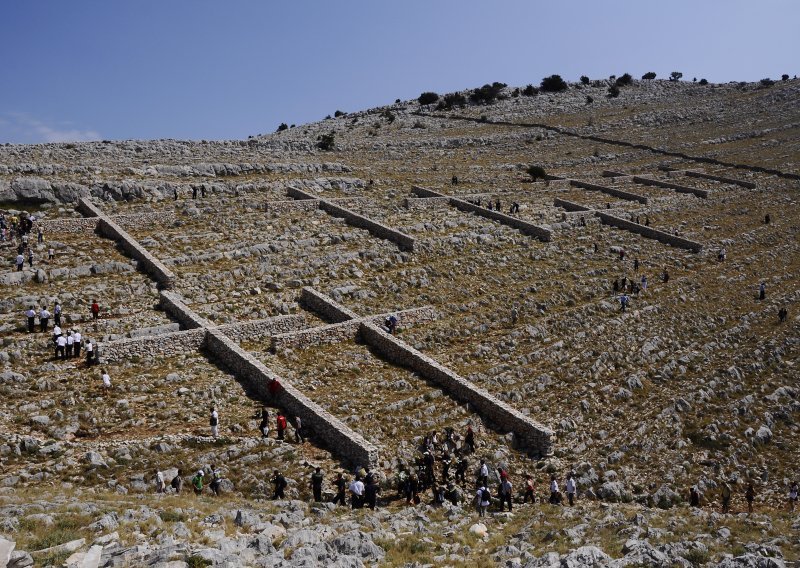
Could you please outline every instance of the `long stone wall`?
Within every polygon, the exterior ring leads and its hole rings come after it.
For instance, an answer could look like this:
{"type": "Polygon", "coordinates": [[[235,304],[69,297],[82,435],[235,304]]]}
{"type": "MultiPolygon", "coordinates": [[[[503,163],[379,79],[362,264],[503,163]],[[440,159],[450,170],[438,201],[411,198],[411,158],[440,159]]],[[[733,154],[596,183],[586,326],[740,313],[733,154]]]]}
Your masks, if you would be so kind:
{"type": "MultiPolygon", "coordinates": [[[[449,196],[450,204],[460,210],[473,213],[499,222],[503,224],[519,230],[524,234],[534,236],[543,241],[547,242],[551,240],[552,236],[552,231],[548,229],[499,212],[485,208],[455,197],[449,196]]],[[[447,197],[435,191],[417,186],[413,186],[411,191],[420,197],[447,197]]]]}
{"type": "Polygon", "coordinates": [[[700,243],[671,234],[666,232],[629,221],[609,214],[599,210],[595,210],[594,213],[599,216],[603,223],[630,231],[675,247],[686,249],[696,252],[700,252],[704,246],[700,243]]]}
{"type": "Polygon", "coordinates": [[[99,361],[105,364],[126,360],[136,357],[143,359],[174,357],[189,352],[197,352],[203,344],[205,335],[205,329],[192,329],[150,336],[123,339],[99,344],[97,348],[99,361]]]}
{"type": "Polygon", "coordinates": [[[591,183],[580,180],[571,179],[570,184],[575,187],[585,189],[598,191],[621,199],[638,202],[646,205],[649,201],[647,197],[618,189],[591,183]]]}
{"type": "Polygon", "coordinates": [[[77,209],[87,217],[99,218],[98,230],[102,236],[115,240],[125,253],[138,261],[139,267],[153,278],[164,288],[168,289],[172,287],[176,276],[162,263],[116,223],[86,198],[81,198],[78,203],[77,209]]]}
{"type": "Polygon", "coordinates": [[[683,172],[686,176],[691,177],[707,179],[723,183],[736,185],[750,189],[756,189],[756,183],[751,182],[728,177],[711,174],[694,170],[684,170],[683,172]]]}
{"type": "Polygon", "coordinates": [[[325,319],[331,322],[336,323],[361,318],[358,314],[336,302],[328,296],[310,287],[304,287],[298,302],[311,311],[319,314],[325,319]]]}
{"type": "Polygon", "coordinates": [[[160,295],[159,306],[174,319],[178,321],[184,329],[189,329],[206,328],[215,327],[213,323],[199,315],[187,306],[180,295],[171,291],[161,290],[160,295]]]}
{"type": "Polygon", "coordinates": [[[250,393],[264,401],[270,401],[284,409],[291,415],[300,416],[307,434],[316,442],[325,446],[349,464],[354,466],[377,467],[379,449],[292,386],[284,381],[219,330],[211,329],[206,332],[205,349],[216,359],[229,369],[243,382],[250,393]],[[272,381],[277,381],[281,386],[272,393],[270,387],[272,381]]]}
{"type": "Polygon", "coordinates": [[[502,432],[513,432],[521,446],[542,456],[551,454],[554,435],[553,431],[539,424],[467,380],[411,347],[396,337],[387,333],[374,324],[362,322],[360,326],[360,333],[363,340],[383,354],[386,358],[396,364],[410,368],[437,385],[450,396],[457,400],[471,404],[477,412],[486,417],[502,432]]]}
{"type": "Polygon", "coordinates": [[[562,208],[569,212],[590,212],[593,210],[588,207],[566,200],[559,198],[554,198],[554,206],[562,208]]]}
{"type": "Polygon", "coordinates": [[[640,184],[665,188],[674,190],[679,193],[693,194],[698,197],[707,198],[711,192],[707,190],[697,188],[693,188],[684,186],[670,182],[639,176],[633,176],[633,181],[640,184]]]}
{"type": "MultiPolygon", "coordinates": [[[[97,231],[98,219],[93,217],[71,218],[37,219],[34,223],[33,230],[34,235],[40,227],[46,235],[72,234],[91,235],[97,231]]],[[[110,216],[109,218],[116,222],[123,228],[133,228],[156,222],[163,224],[172,224],[176,218],[174,212],[165,212],[164,214],[148,213],[110,216]]]]}
{"type": "Polygon", "coordinates": [[[285,333],[294,332],[308,327],[308,321],[301,315],[294,314],[256,320],[226,324],[216,327],[222,332],[229,337],[236,341],[243,341],[263,338],[285,333]]]}
{"type": "Polygon", "coordinates": [[[350,225],[367,230],[372,234],[376,236],[396,243],[402,250],[413,251],[415,241],[413,237],[377,222],[336,204],[331,201],[326,199],[322,199],[317,196],[292,187],[288,187],[286,192],[289,196],[299,200],[319,200],[319,207],[331,215],[337,217],[342,218],[350,225]]]}

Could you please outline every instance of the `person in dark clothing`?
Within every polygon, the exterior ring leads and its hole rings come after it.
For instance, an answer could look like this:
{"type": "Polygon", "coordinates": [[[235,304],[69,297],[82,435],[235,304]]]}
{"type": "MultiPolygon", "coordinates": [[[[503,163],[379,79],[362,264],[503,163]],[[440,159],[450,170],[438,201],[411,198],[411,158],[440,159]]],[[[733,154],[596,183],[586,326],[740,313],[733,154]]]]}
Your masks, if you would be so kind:
{"type": "Polygon", "coordinates": [[[452,185],[457,185],[459,182],[458,177],[454,175],[453,177],[452,175],[451,181],[452,185]]]}
{"type": "Polygon", "coordinates": [[[311,486],[315,503],[316,502],[322,502],[322,491],[323,475],[320,467],[316,467],[315,471],[311,477],[311,486]]]}
{"type": "Polygon", "coordinates": [[[690,506],[695,507],[700,507],[700,496],[698,492],[694,486],[690,488],[690,506]]]}
{"type": "Polygon", "coordinates": [[[172,479],[170,485],[174,489],[176,494],[180,494],[183,486],[184,481],[182,475],[183,477],[183,471],[179,468],[177,471],[177,475],[172,479]]]}
{"type": "Polygon", "coordinates": [[[634,270],[637,271],[638,271],[639,267],[639,261],[637,257],[634,261],[634,270]]]}
{"type": "Polygon", "coordinates": [[[407,504],[414,504],[418,503],[419,499],[418,495],[419,489],[419,480],[416,474],[412,474],[408,479],[405,492],[406,500],[407,504]]]}
{"type": "Polygon", "coordinates": [[[284,499],[285,495],[284,493],[287,483],[285,477],[277,470],[275,470],[273,475],[271,481],[274,487],[273,500],[284,499]]]}
{"type": "Polygon", "coordinates": [[[426,486],[430,486],[435,483],[434,464],[434,458],[432,452],[426,451],[423,455],[423,459],[425,467],[425,480],[426,486]]]}
{"type": "Polygon", "coordinates": [[[211,481],[209,485],[212,491],[215,496],[219,496],[220,494],[221,478],[220,473],[217,469],[215,464],[211,464],[211,481]]]}
{"type": "Polygon", "coordinates": [[[197,198],[197,196],[198,190],[196,186],[192,186],[192,199],[196,200],[197,198]]]}
{"type": "Polygon", "coordinates": [[[670,278],[669,272],[667,271],[666,267],[665,267],[662,274],[662,279],[664,283],[668,283],[670,278]]]}
{"type": "Polygon", "coordinates": [[[367,507],[374,510],[376,507],[377,500],[377,496],[380,492],[380,488],[375,481],[374,477],[370,477],[367,481],[364,492],[364,502],[367,507]]]}
{"type": "Polygon", "coordinates": [[[445,453],[442,458],[442,479],[444,483],[448,482],[450,477],[450,469],[452,461],[448,453],[445,453]]]}
{"type": "Polygon", "coordinates": [[[761,282],[760,286],[759,287],[759,300],[764,300],[765,298],[766,290],[766,286],[765,282],[761,282]]]}
{"type": "Polygon", "coordinates": [[[748,506],[748,514],[752,514],[753,510],[753,503],[755,496],[755,491],[752,482],[749,482],[746,490],[745,495],[748,506]]]}
{"type": "Polygon", "coordinates": [[[495,206],[497,211],[501,211],[501,204],[499,198],[496,202],[495,206]]]}
{"type": "Polygon", "coordinates": [[[523,500],[523,504],[527,503],[529,498],[532,504],[535,504],[534,483],[532,475],[528,474],[527,473],[526,478],[525,490],[523,500]]]}
{"type": "Polygon", "coordinates": [[[778,312],[779,323],[785,323],[788,317],[788,311],[786,307],[782,307],[778,312]]]}
{"type": "Polygon", "coordinates": [[[770,214],[766,214],[764,219],[764,223],[766,224],[770,224],[771,220],[771,218],[770,214]]]}
{"type": "Polygon", "coordinates": [[[268,410],[266,406],[262,406],[260,413],[260,420],[259,429],[262,433],[262,437],[267,439],[269,430],[269,414],[268,410]]]}
{"type": "Polygon", "coordinates": [[[466,432],[464,442],[466,448],[469,448],[470,452],[473,453],[475,452],[475,439],[474,432],[471,425],[469,425],[466,432]]]}
{"type": "Polygon", "coordinates": [[[455,477],[457,482],[464,484],[466,484],[466,474],[469,465],[466,456],[462,455],[459,461],[456,469],[456,473],[455,477]]]}
{"type": "Polygon", "coordinates": [[[340,472],[334,482],[334,486],[336,487],[336,494],[332,502],[335,506],[338,503],[345,506],[345,492],[347,485],[345,480],[341,472],[340,472]]]}

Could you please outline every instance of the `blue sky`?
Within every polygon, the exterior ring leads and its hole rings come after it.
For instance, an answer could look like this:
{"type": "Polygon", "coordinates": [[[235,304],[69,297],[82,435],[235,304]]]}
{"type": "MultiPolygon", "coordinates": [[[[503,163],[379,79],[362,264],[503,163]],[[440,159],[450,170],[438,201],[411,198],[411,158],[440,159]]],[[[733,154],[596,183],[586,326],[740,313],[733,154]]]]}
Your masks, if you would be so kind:
{"type": "Polygon", "coordinates": [[[274,131],[280,122],[300,124],[322,118],[338,109],[350,112],[417,96],[423,91],[450,92],[498,80],[513,85],[538,84],[542,77],[556,73],[571,81],[584,74],[596,79],[627,72],[637,77],[650,70],[665,78],[672,70],[714,82],[758,79],[798,73],[800,1],[792,0],[527,0],[284,1],[128,0],[0,0],[0,142],[35,142],[96,139],[230,139],[274,131]]]}

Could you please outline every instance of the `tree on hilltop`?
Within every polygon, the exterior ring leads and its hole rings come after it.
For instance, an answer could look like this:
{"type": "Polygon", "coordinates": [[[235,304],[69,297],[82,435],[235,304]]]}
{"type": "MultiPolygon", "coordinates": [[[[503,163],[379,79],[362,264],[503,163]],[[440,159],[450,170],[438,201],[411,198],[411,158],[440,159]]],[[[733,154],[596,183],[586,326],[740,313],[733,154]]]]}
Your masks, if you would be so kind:
{"type": "Polygon", "coordinates": [[[474,89],[470,96],[470,100],[475,103],[483,103],[490,104],[499,96],[501,92],[507,85],[505,83],[495,82],[490,85],[486,84],[479,88],[474,89]]]}
{"type": "Polygon", "coordinates": [[[278,126],[277,131],[278,132],[280,132],[288,129],[288,125],[286,123],[282,123],[278,126]]]}
{"type": "Polygon", "coordinates": [[[789,80],[789,76],[788,74],[784,74],[781,76],[781,80],[784,81],[784,82],[789,80]]]}
{"type": "Polygon", "coordinates": [[[560,75],[555,74],[545,78],[541,80],[540,90],[544,92],[559,92],[564,91],[568,89],[568,85],[562,78],[560,75]]]}
{"type": "Polygon", "coordinates": [[[583,74],[580,78],[580,81],[582,85],[589,85],[590,81],[590,79],[588,76],[584,75],[583,74]]]}
{"type": "Polygon", "coordinates": [[[646,73],[642,76],[642,80],[650,81],[656,78],[656,73],[651,71],[646,73]]]}
{"type": "Polygon", "coordinates": [[[522,91],[522,95],[527,96],[535,96],[539,93],[539,89],[530,84],[528,84],[522,91]]]}
{"type": "Polygon", "coordinates": [[[623,75],[616,79],[615,86],[619,87],[631,85],[633,82],[632,76],[628,73],[623,74],[623,75]]]}
{"type": "Polygon", "coordinates": [[[674,71],[670,73],[670,81],[675,82],[679,81],[683,76],[682,72],[674,71]]]}
{"type": "Polygon", "coordinates": [[[434,92],[424,92],[418,97],[418,101],[420,105],[427,105],[435,103],[439,100],[439,95],[434,92]]]}

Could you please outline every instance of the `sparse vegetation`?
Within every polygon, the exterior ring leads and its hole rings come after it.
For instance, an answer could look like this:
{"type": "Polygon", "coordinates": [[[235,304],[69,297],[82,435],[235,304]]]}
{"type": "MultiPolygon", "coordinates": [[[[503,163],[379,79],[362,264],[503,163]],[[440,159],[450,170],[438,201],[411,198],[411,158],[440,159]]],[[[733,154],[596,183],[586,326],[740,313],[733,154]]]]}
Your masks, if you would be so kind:
{"type": "Polygon", "coordinates": [[[564,91],[568,89],[568,85],[562,78],[560,75],[555,74],[545,78],[541,81],[540,88],[541,92],[560,92],[564,91]]]}
{"type": "Polygon", "coordinates": [[[615,84],[617,87],[621,87],[628,86],[633,84],[633,77],[628,73],[626,73],[621,76],[617,78],[615,84]]]}
{"type": "Polygon", "coordinates": [[[467,103],[467,99],[463,94],[459,93],[450,93],[445,95],[439,102],[436,108],[438,110],[449,110],[457,106],[461,108],[465,107],[467,103]]]}
{"type": "Polygon", "coordinates": [[[490,85],[486,84],[481,87],[474,90],[470,95],[470,101],[474,103],[483,104],[489,104],[495,101],[503,90],[507,85],[504,83],[495,82],[490,85]]]}
{"type": "Polygon", "coordinates": [[[675,82],[679,81],[683,76],[682,72],[674,71],[670,73],[670,81],[675,82]]]}
{"type": "Polygon", "coordinates": [[[765,78],[760,80],[760,85],[764,87],[769,87],[775,84],[775,81],[769,78],[765,78]]]}
{"type": "Polygon", "coordinates": [[[288,129],[288,125],[285,123],[281,123],[278,127],[276,131],[279,132],[283,131],[288,129]]]}
{"type": "Polygon", "coordinates": [[[708,85],[708,81],[704,78],[701,78],[699,82],[699,85],[706,86],[704,85],[708,85]]]}
{"type": "Polygon", "coordinates": [[[789,80],[789,76],[788,74],[784,74],[781,76],[781,80],[784,81],[784,82],[789,80]]]}
{"type": "Polygon", "coordinates": [[[332,151],[335,147],[335,132],[331,132],[319,136],[316,146],[321,150],[326,151],[332,151]]]}
{"type": "Polygon", "coordinates": [[[528,84],[522,91],[522,95],[530,97],[535,96],[539,93],[539,89],[530,84],[528,84]]]}
{"type": "Polygon", "coordinates": [[[526,173],[531,177],[534,182],[540,179],[546,179],[546,173],[543,167],[539,165],[535,165],[532,164],[526,169],[526,173]]]}
{"type": "Polygon", "coordinates": [[[649,81],[654,80],[657,76],[655,72],[650,71],[642,75],[642,80],[649,81]]]}
{"type": "Polygon", "coordinates": [[[439,95],[434,92],[424,92],[418,97],[418,101],[420,105],[427,105],[435,103],[439,100],[439,95]]]}
{"type": "Polygon", "coordinates": [[[584,75],[583,74],[580,78],[580,81],[582,85],[588,86],[590,83],[590,79],[588,76],[584,75]]]}
{"type": "Polygon", "coordinates": [[[619,87],[615,84],[610,86],[609,87],[607,91],[607,97],[610,98],[615,98],[619,96],[620,92],[620,91],[619,87]]]}

